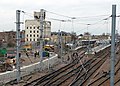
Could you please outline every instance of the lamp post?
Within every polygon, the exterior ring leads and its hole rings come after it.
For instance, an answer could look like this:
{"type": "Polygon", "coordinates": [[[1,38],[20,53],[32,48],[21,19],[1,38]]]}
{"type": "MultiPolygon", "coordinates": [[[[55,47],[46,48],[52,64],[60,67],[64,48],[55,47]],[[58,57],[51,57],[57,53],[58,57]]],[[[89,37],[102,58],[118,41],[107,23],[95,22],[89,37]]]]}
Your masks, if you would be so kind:
{"type": "Polygon", "coordinates": [[[88,51],[87,51],[89,55],[90,53],[90,47],[91,49],[90,44],[90,35],[88,31],[88,26],[92,24],[87,24],[87,28],[88,38],[88,47],[87,45],[88,51]]]}
{"type": "MultiPolygon", "coordinates": [[[[75,36],[74,32],[74,20],[77,18],[73,17],[71,18],[72,20],[72,26],[73,32],[73,36],[75,36]]],[[[73,50],[75,47],[75,37],[74,37],[72,41],[73,46],[73,50]]]]}

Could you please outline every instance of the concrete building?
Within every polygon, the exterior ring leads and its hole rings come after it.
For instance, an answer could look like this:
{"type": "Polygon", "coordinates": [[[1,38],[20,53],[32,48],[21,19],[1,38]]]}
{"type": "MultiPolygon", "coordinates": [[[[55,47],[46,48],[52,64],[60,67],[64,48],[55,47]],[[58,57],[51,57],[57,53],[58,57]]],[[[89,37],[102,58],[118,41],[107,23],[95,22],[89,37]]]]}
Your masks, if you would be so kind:
{"type": "MultiPolygon", "coordinates": [[[[40,33],[40,19],[39,21],[40,16],[40,12],[34,12],[34,19],[32,20],[26,20],[25,23],[25,42],[28,43],[34,43],[38,41],[39,41],[39,39],[41,34],[40,33]]],[[[44,21],[43,30],[43,37],[46,38],[51,37],[51,22],[49,21],[44,21]]]]}

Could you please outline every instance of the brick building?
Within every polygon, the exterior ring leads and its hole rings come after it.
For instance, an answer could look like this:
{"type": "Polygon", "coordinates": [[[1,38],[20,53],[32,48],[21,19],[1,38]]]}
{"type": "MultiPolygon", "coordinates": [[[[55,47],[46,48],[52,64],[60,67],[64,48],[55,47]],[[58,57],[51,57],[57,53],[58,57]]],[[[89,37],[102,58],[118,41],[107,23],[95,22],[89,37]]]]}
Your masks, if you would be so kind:
{"type": "MultiPolygon", "coordinates": [[[[5,47],[12,46],[16,46],[16,32],[14,31],[7,31],[3,32],[0,32],[0,47],[5,47]]],[[[24,43],[25,41],[25,31],[24,30],[20,32],[21,41],[19,42],[24,43]]]]}

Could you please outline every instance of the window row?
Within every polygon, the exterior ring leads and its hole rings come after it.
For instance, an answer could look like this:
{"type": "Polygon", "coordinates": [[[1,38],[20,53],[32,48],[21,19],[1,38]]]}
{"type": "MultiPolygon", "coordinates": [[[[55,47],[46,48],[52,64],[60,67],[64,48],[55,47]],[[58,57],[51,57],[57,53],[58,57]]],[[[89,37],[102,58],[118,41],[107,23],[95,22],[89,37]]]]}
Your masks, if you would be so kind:
{"type": "MultiPolygon", "coordinates": [[[[26,41],[35,41],[37,40],[35,39],[28,39],[30,40],[27,39],[26,41]]],[[[40,40],[38,39],[37,39],[38,42],[40,40]]]]}
{"type": "Polygon", "coordinates": [[[34,33],[34,35],[30,34],[29,36],[27,33],[27,38],[28,36],[33,37],[37,37],[35,36],[39,37],[39,35],[35,35],[34,33]]]}
{"type": "MultiPolygon", "coordinates": [[[[34,29],[33,33],[35,33],[36,31],[34,29]]],[[[38,34],[40,32],[38,31],[37,31],[38,34]]],[[[32,31],[29,32],[32,33],[32,31]]]]}
{"type": "Polygon", "coordinates": [[[30,26],[31,27],[27,27],[27,29],[39,29],[39,25],[38,27],[34,27],[30,26]]]}

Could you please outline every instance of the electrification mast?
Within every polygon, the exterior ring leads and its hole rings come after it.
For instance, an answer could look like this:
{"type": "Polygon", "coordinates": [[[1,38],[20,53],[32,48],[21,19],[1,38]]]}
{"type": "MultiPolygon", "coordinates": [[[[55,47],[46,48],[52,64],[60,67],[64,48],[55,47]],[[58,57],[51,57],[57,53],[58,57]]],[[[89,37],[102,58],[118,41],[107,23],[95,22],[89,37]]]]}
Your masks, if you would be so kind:
{"type": "Polygon", "coordinates": [[[20,40],[20,10],[16,10],[16,28],[17,42],[17,53],[16,60],[17,66],[16,64],[17,70],[17,74],[16,72],[17,76],[16,74],[18,84],[20,80],[20,61],[19,52],[20,42],[19,44],[20,40]]]}
{"type": "Polygon", "coordinates": [[[114,86],[114,82],[115,68],[115,35],[116,21],[116,5],[112,5],[112,27],[111,34],[112,38],[111,43],[111,59],[110,57],[111,66],[110,79],[110,86],[114,86]]]}
{"type": "Polygon", "coordinates": [[[44,10],[42,8],[40,11],[40,53],[39,51],[40,55],[40,68],[42,68],[42,62],[43,54],[42,56],[43,50],[43,30],[44,18],[44,10]]]}

